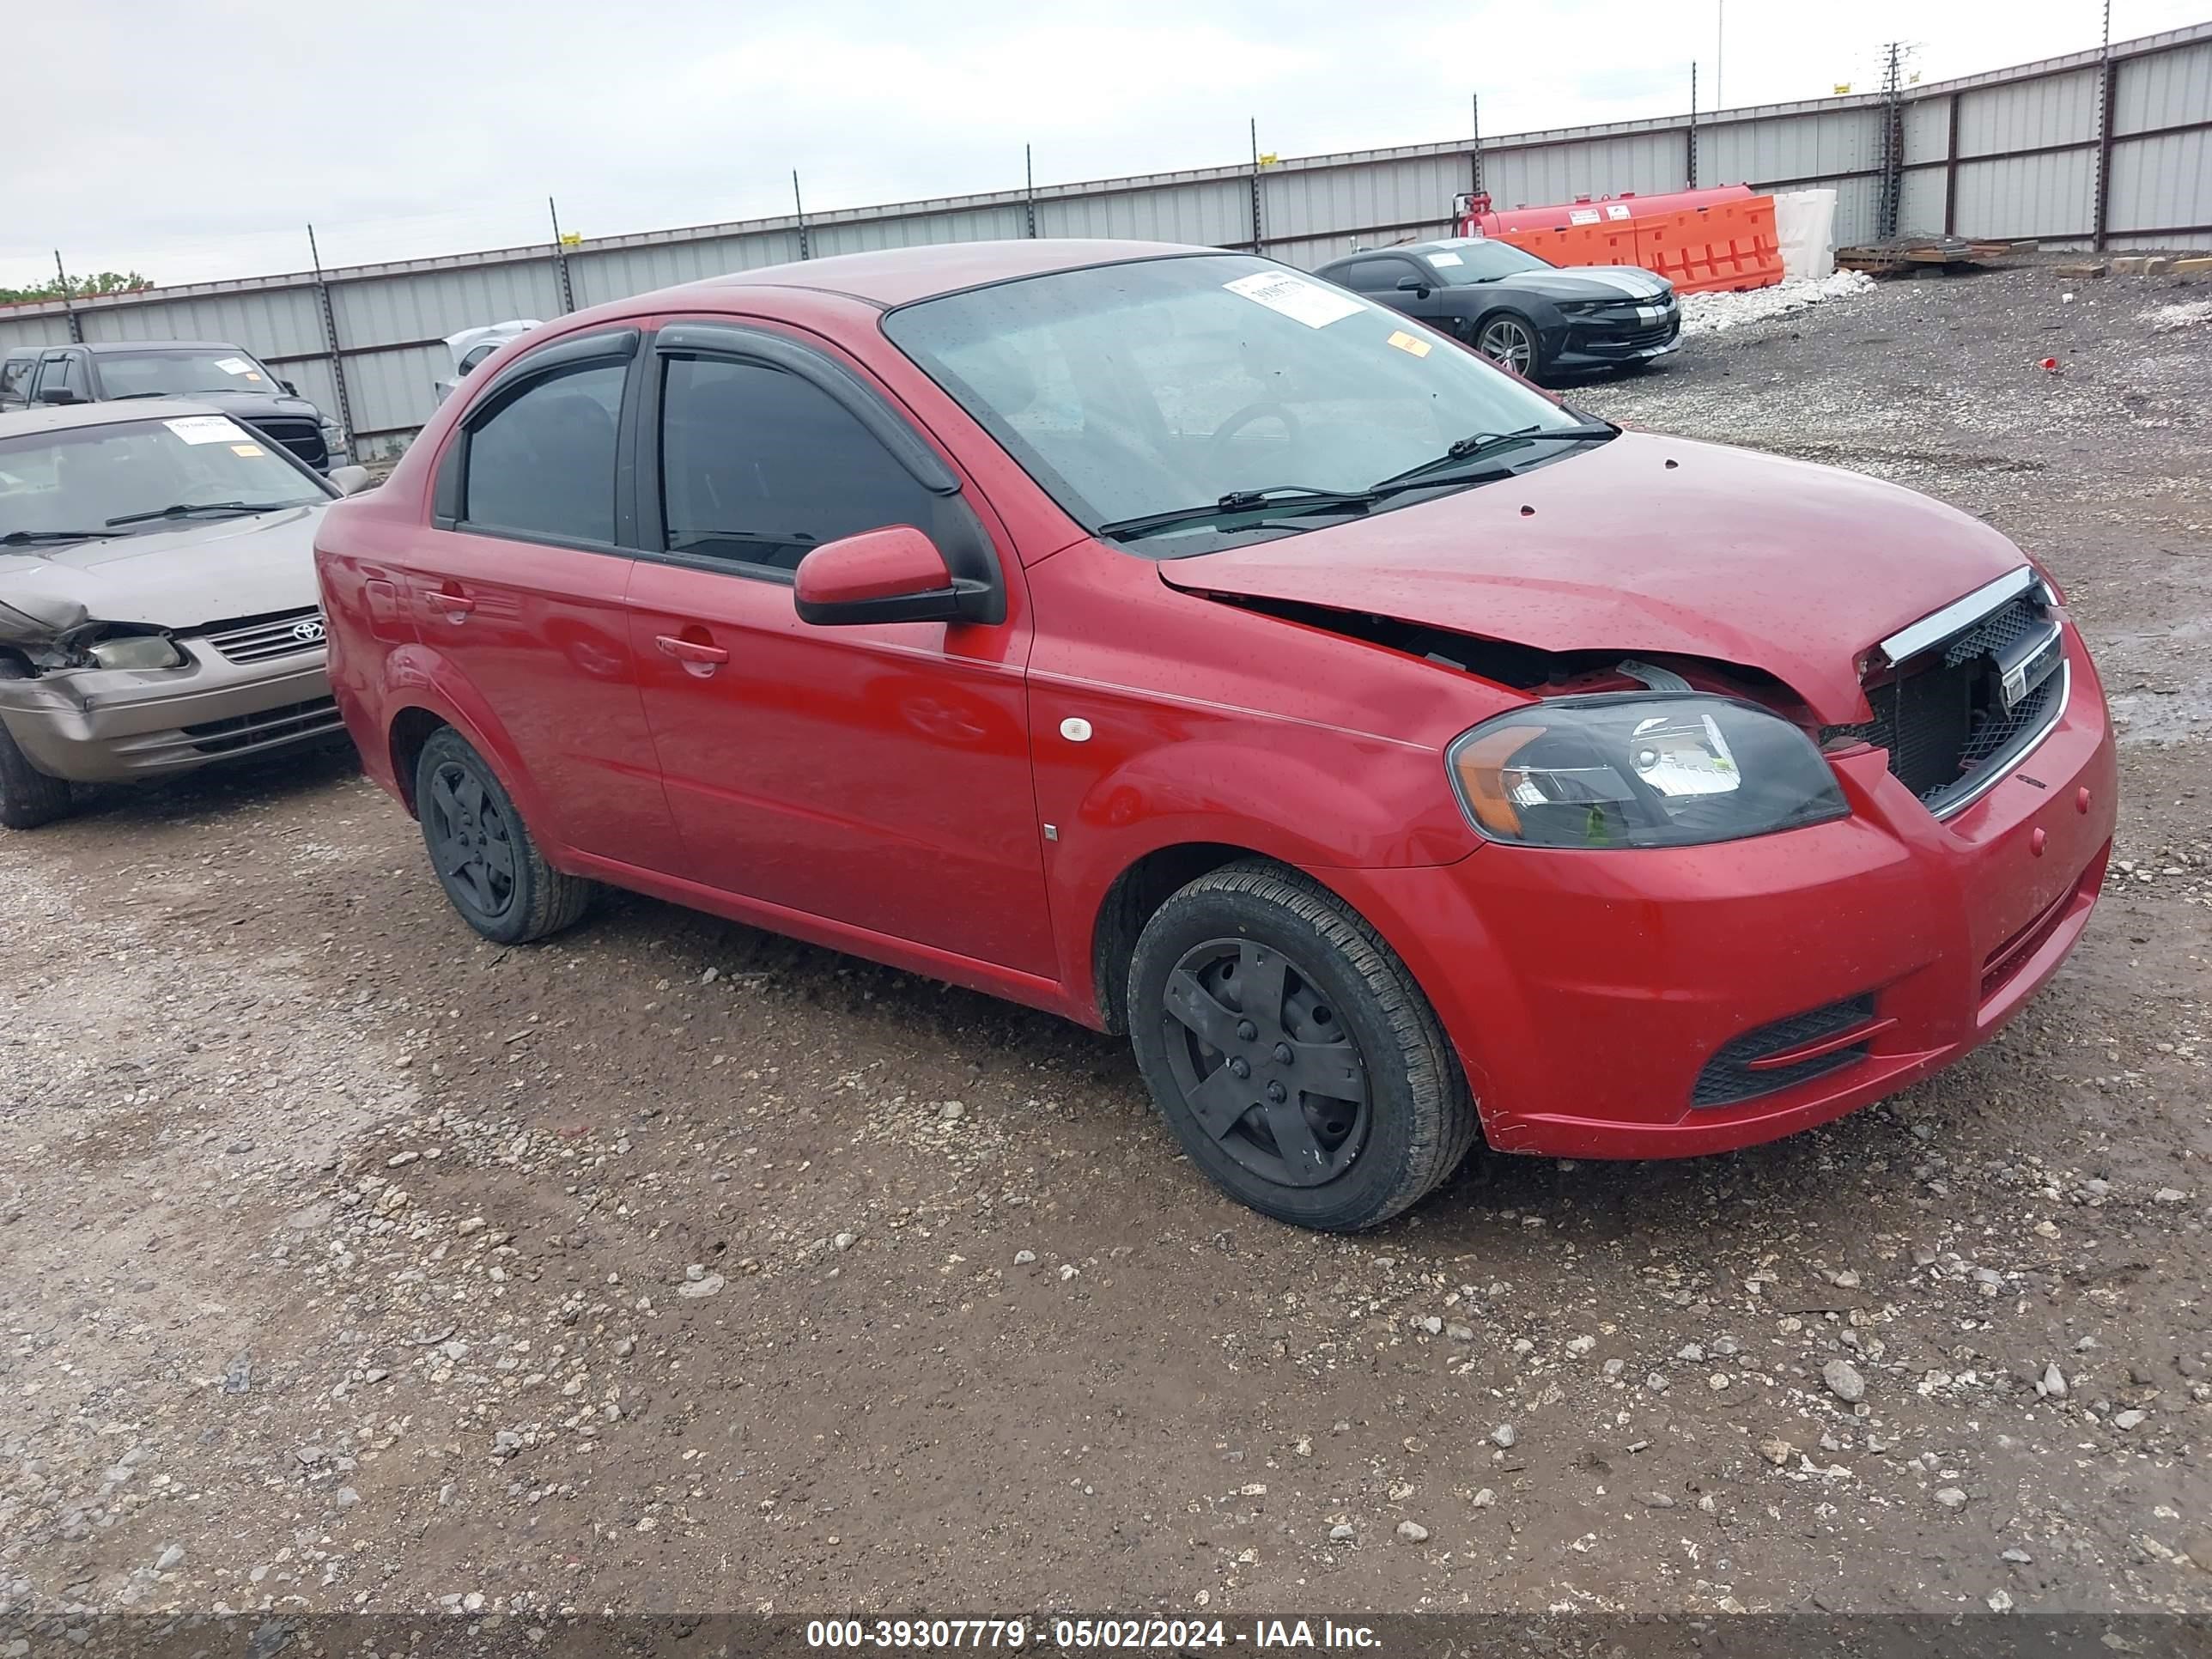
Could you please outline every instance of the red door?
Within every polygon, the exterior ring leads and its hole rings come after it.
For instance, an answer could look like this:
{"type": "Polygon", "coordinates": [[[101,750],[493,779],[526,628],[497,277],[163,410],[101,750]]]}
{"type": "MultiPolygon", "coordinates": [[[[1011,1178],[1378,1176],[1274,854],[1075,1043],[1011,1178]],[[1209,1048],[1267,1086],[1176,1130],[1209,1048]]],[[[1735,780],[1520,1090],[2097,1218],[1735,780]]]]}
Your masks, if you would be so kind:
{"type": "Polygon", "coordinates": [[[993,653],[1002,629],[921,623],[828,629],[799,622],[788,586],[741,575],[641,562],[631,581],[633,646],[661,770],[693,879],[755,899],[1022,972],[1056,975],[1030,764],[1022,666],[993,653]]]}
{"type": "Polygon", "coordinates": [[[659,777],[632,655],[623,595],[633,564],[628,556],[535,544],[481,533],[433,531],[421,544],[428,558],[407,575],[415,625],[424,645],[450,658],[500,724],[532,790],[553,820],[532,828],[554,842],[657,871],[680,871],[680,847],[659,777]]]}
{"type": "Polygon", "coordinates": [[[661,348],[658,456],[640,469],[641,528],[647,548],[630,580],[632,648],[662,775],[694,879],[740,896],[985,963],[1056,978],[1026,730],[1027,616],[1012,560],[1000,558],[932,451],[935,490],[915,477],[919,438],[901,456],[887,407],[865,405],[848,374],[808,377],[809,360],[783,346],[775,363],[697,348],[661,348]],[[819,543],[891,523],[913,524],[963,548],[1015,584],[1006,623],[813,627],[797,619],[790,580],[799,557],[819,543]],[[659,465],[662,490],[643,488],[659,465]]]}
{"type": "Polygon", "coordinates": [[[519,772],[536,804],[532,830],[555,842],[660,872],[680,868],[681,848],[658,773],[631,652],[625,598],[635,552],[623,544],[629,504],[618,500],[617,442],[640,334],[629,329],[559,341],[522,359],[472,410],[441,465],[439,506],[431,526],[410,544],[404,597],[422,645],[444,659],[476,702],[482,723],[503,736],[512,752],[487,758],[519,772]]]}

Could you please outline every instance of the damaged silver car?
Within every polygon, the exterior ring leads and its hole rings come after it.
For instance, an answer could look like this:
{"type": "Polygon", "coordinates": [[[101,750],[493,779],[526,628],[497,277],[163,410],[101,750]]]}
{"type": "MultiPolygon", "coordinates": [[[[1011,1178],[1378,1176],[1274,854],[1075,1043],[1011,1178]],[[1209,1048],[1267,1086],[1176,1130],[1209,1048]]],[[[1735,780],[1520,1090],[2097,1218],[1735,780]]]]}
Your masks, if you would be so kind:
{"type": "Polygon", "coordinates": [[[370,484],[365,469],[341,466],[326,481],[228,416],[191,401],[151,399],[38,409],[0,416],[0,826],[33,828],[70,810],[72,784],[161,776],[301,745],[343,740],[343,726],[331,698],[311,543],[327,502],[370,484]]]}

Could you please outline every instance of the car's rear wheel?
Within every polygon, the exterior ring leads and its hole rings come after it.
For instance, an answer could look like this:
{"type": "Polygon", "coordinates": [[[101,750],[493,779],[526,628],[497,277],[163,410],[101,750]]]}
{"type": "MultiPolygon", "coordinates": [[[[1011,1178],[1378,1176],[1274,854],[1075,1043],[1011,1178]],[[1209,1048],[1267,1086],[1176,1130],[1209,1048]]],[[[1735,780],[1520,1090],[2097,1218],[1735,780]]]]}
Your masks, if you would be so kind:
{"type": "Polygon", "coordinates": [[[1476,333],[1476,348],[1480,353],[1526,378],[1535,379],[1543,368],[1540,343],[1534,325],[1517,313],[1502,313],[1485,319],[1476,333]]]}
{"type": "Polygon", "coordinates": [[[1433,1012],[1407,970],[1364,921],[1317,884],[1286,867],[1257,862],[1234,865],[1195,880],[1169,898],[1144,928],[1132,964],[1128,997],[1133,1047],[1156,1103],[1195,1163],[1236,1199],[1272,1217],[1318,1230],[1350,1231],[1376,1225],[1413,1205],[1453,1172],[1478,1134],[1474,1105],[1433,1012]]]}
{"type": "Polygon", "coordinates": [[[430,736],[417,761],[414,799],[427,850],[451,903],[474,930],[498,944],[519,944],[545,937],[573,924],[588,906],[594,884],[552,868],[540,853],[507,793],[487,763],[458,732],[447,726],[430,736]]]}
{"type": "MultiPolygon", "coordinates": [[[[17,830],[35,828],[68,815],[74,806],[70,784],[39,770],[30,761],[3,726],[0,724],[0,826],[17,830]]],[[[24,678],[24,671],[4,657],[0,657],[0,678],[24,678]]]]}

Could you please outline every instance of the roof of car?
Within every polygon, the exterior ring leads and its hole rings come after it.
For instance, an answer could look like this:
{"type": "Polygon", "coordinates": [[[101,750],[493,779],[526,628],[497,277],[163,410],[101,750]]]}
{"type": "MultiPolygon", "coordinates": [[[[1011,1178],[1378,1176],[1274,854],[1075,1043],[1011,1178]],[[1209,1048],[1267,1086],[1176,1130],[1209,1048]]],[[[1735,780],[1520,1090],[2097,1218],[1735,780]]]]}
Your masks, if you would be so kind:
{"type": "Polygon", "coordinates": [[[149,339],[84,343],[88,349],[100,354],[155,350],[239,351],[243,349],[230,342],[149,339]]]}
{"type": "Polygon", "coordinates": [[[6,350],[6,356],[40,355],[49,351],[81,349],[97,354],[179,350],[240,352],[244,349],[228,342],[158,339],[85,342],[52,342],[10,347],[6,350]]]}
{"type": "Polygon", "coordinates": [[[820,289],[888,307],[1006,280],[1080,268],[1155,258],[1227,252],[1231,250],[1146,241],[1072,239],[1036,239],[930,245],[834,256],[740,271],[688,285],[694,289],[766,286],[820,289]]]}
{"type": "Polygon", "coordinates": [[[63,405],[41,405],[0,414],[0,439],[44,432],[161,418],[216,415],[222,413],[208,404],[189,399],[165,398],[130,399],[63,405]]]}
{"type": "Polygon", "coordinates": [[[1426,256],[1437,252],[1447,252],[1485,242],[1487,239],[1482,237],[1455,236],[1360,249],[1327,262],[1322,270],[1358,259],[1398,255],[1426,256]]]}

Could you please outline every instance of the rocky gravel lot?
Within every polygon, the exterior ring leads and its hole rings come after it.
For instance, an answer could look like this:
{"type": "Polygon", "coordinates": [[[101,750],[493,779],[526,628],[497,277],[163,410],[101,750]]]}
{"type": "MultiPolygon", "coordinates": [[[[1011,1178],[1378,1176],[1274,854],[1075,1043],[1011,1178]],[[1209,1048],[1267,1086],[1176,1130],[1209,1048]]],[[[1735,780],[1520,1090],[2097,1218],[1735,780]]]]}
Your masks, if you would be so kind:
{"type": "Polygon", "coordinates": [[[2206,1009],[2212,924],[2212,325],[2200,287],[2031,270],[1896,284],[1697,341],[1660,371],[1574,394],[1607,416],[1869,470],[1979,511],[2054,567],[2100,654],[2127,735],[2115,880],[2080,952],[2000,1042],[1897,1100],[1785,1144],[1703,1162],[1615,1165],[1481,1158],[1413,1216],[1354,1241],[1295,1233],[1228,1204],[1175,1156],[1119,1043],[963,993],[641,900],[610,896],[575,933],[520,951],[479,944],[446,908],[405,817],[337,760],[103,798],[85,817],[0,845],[0,1615],[64,1625],[91,1609],[901,1612],[1373,1609],[2100,1611],[2212,1609],[2212,1356],[2206,1009]]]}

